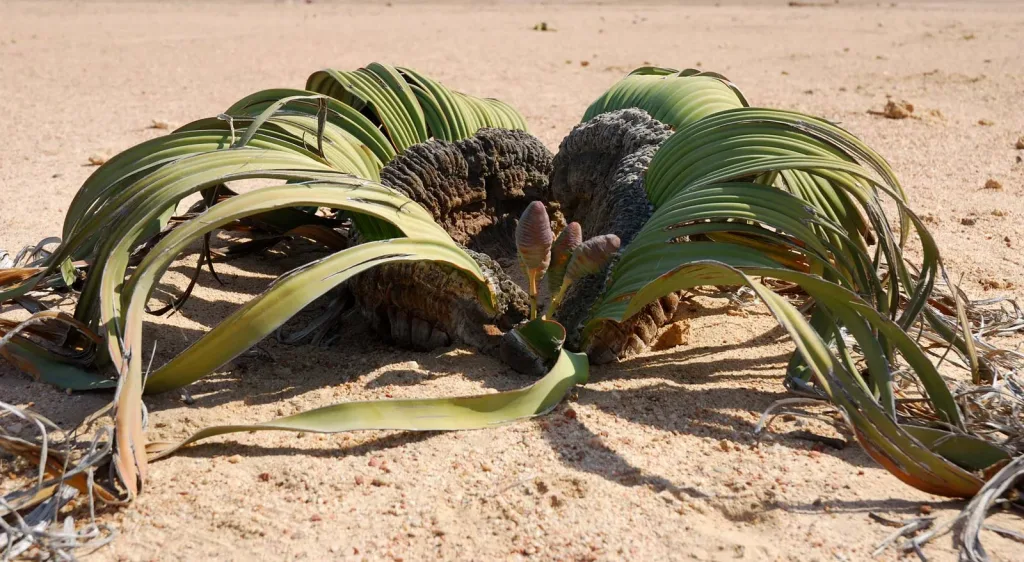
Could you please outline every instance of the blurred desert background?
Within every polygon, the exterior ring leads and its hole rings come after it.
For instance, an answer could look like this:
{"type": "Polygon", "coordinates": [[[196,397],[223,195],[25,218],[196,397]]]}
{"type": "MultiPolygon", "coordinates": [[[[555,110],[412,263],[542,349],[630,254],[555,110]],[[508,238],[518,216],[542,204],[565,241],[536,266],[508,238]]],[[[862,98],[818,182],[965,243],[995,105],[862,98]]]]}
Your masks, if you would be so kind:
{"type": "MultiPolygon", "coordinates": [[[[650,64],[721,72],[739,85],[752,104],[808,112],[840,123],[888,158],[940,246],[947,267],[971,297],[1024,296],[1024,149],[1015,146],[1024,134],[1024,2],[817,2],[780,1],[639,3],[423,2],[135,2],[0,0],[0,247],[12,251],[60,232],[64,211],[96,159],[111,155],[178,125],[219,113],[245,94],[271,87],[301,87],[311,72],[326,67],[350,69],[375,61],[411,66],[460,91],[503,99],[523,112],[533,131],[554,151],[594,98],[634,67],[650,64]],[[903,120],[877,115],[890,99],[912,103],[914,112],[903,120]]],[[[781,380],[792,345],[761,308],[734,310],[726,300],[704,299],[690,306],[690,335],[682,345],[615,365],[594,367],[590,382],[548,417],[490,430],[455,434],[362,433],[326,436],[274,433],[217,438],[152,465],[150,486],[131,507],[100,516],[120,531],[114,543],[89,557],[98,560],[428,560],[864,560],[892,530],[869,519],[869,512],[900,520],[926,513],[950,517],[963,505],[914,491],[874,464],[847,435],[817,422],[782,419],[758,442],[751,431],[766,406],[787,395],[781,380]],[[796,437],[802,430],[851,442],[840,449],[796,437]]],[[[452,395],[523,386],[530,382],[492,359],[460,347],[425,354],[395,349],[355,325],[335,348],[291,347],[267,340],[259,357],[238,358],[217,375],[191,386],[191,405],[174,392],[149,399],[151,427],[164,438],[178,438],[207,424],[253,422],[347,399],[452,395]]],[[[160,357],[180,348],[264,285],[269,277],[225,266],[223,288],[206,275],[186,308],[152,328],[160,357]]],[[[4,361],[0,366],[0,400],[33,407],[58,423],[72,424],[110,400],[110,394],[66,394],[38,383],[4,361]]],[[[987,547],[994,560],[1022,560],[1022,545],[987,533],[987,547]]],[[[947,535],[924,548],[929,560],[955,560],[952,538],[947,535]]],[[[186,264],[169,281],[185,279],[186,264]]],[[[879,559],[898,558],[890,548],[879,559]]]]}

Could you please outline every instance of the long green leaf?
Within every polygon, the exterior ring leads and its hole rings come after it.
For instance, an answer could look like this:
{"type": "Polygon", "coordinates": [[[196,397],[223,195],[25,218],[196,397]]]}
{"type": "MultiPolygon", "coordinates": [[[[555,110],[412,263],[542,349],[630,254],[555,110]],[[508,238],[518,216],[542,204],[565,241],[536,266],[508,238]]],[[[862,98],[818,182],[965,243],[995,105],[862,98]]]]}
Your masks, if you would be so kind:
{"type": "Polygon", "coordinates": [[[232,433],[254,431],[301,431],[323,433],[377,429],[419,431],[442,431],[486,429],[545,414],[557,405],[574,385],[587,383],[588,377],[588,362],[585,355],[562,350],[549,373],[532,385],[517,390],[465,397],[426,399],[384,400],[340,403],[258,424],[214,426],[202,429],[181,442],[151,442],[146,445],[151,461],[171,454],[182,446],[215,436],[232,433]]]}

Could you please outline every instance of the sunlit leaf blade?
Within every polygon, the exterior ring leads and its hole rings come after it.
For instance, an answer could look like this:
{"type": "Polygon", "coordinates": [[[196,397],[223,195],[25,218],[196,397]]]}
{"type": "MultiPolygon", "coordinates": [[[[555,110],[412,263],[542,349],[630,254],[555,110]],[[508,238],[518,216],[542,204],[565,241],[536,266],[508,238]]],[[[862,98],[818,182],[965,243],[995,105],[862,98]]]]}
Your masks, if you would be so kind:
{"type": "MultiPolygon", "coordinates": [[[[311,75],[306,90],[285,89],[265,90],[241,99],[217,119],[204,119],[188,124],[168,135],[147,141],[120,153],[96,170],[75,196],[65,217],[62,247],[43,270],[23,283],[0,282],[0,300],[27,294],[64,259],[91,259],[102,233],[95,225],[108,223],[132,195],[138,181],[183,158],[235,146],[245,136],[244,146],[292,153],[306,157],[310,162],[369,179],[378,179],[380,168],[399,152],[430,137],[422,106],[412,88],[429,89],[444,114],[447,132],[442,138],[453,141],[471,136],[481,127],[527,129],[521,114],[499,100],[482,99],[455,92],[413,70],[374,63],[356,71],[325,70],[311,75]]],[[[175,208],[170,204],[147,222],[139,237],[151,237],[165,227],[175,208]]],[[[370,240],[394,237],[395,231],[379,223],[362,220],[357,226],[370,240]]]]}
{"type": "MultiPolygon", "coordinates": [[[[753,276],[773,277],[799,284],[845,327],[855,334],[856,341],[869,351],[880,352],[873,328],[891,339],[915,371],[934,371],[934,367],[915,342],[890,320],[880,315],[851,292],[817,277],[776,267],[733,267],[711,260],[695,260],[679,266],[640,289],[621,313],[621,318],[627,318],[660,295],[701,285],[747,285],[757,293],[793,338],[799,351],[813,371],[816,382],[846,415],[859,440],[868,452],[902,480],[929,493],[958,497],[969,497],[980,488],[982,480],[940,455],[941,449],[931,450],[896,423],[895,419],[875,399],[859,375],[848,371],[844,362],[838,360],[803,316],[792,304],[753,280],[753,276]]],[[[944,385],[928,396],[934,403],[948,405],[949,424],[958,424],[957,409],[944,385]]],[[[884,361],[874,361],[877,357],[869,358],[871,376],[885,375],[876,369],[889,369],[884,361]]]]}
{"type": "Polygon", "coordinates": [[[653,67],[639,68],[615,84],[586,110],[581,121],[586,121],[601,113],[627,108],[643,109],[656,119],[677,129],[681,128],[711,114],[748,105],[740,92],[731,82],[716,74],[689,70],[679,71],[672,69],[653,67]]]}
{"type": "Polygon", "coordinates": [[[201,378],[262,339],[315,299],[359,272],[388,261],[430,259],[448,263],[485,283],[478,264],[459,248],[423,208],[409,202],[405,196],[370,181],[341,177],[309,182],[302,186],[287,185],[260,189],[225,200],[163,238],[137,267],[129,280],[123,284],[132,237],[129,230],[109,252],[113,258],[104,269],[99,293],[101,324],[106,327],[108,353],[115,365],[122,365],[117,408],[117,448],[116,467],[131,496],[145,479],[145,458],[138,455],[146,441],[141,427],[142,361],[142,324],[149,295],[163,273],[184,248],[213,229],[243,217],[280,208],[310,205],[348,210],[393,223],[406,238],[366,243],[347,249],[281,276],[266,292],[250,301],[168,364],[156,370],[148,380],[148,390],[159,391],[177,387],[201,378]],[[127,301],[127,310],[122,312],[122,293],[127,301]]]}
{"type": "Polygon", "coordinates": [[[427,399],[385,400],[343,403],[324,407],[258,424],[217,426],[205,428],[181,442],[152,442],[146,445],[151,459],[163,457],[188,444],[218,435],[240,432],[273,430],[330,433],[355,430],[384,429],[418,431],[439,431],[485,429],[544,414],[556,406],[573,386],[586,383],[588,376],[588,363],[585,355],[561,350],[551,371],[537,382],[523,389],[466,397],[427,399]]]}
{"type": "Polygon", "coordinates": [[[457,140],[470,137],[483,127],[492,127],[526,130],[526,122],[519,113],[506,104],[497,100],[478,98],[450,90],[439,83],[412,69],[374,63],[355,71],[325,70],[312,74],[308,80],[305,89],[327,95],[359,111],[367,110],[383,128],[396,152],[400,152],[415,144],[428,140],[431,136],[445,140],[457,140]]]}
{"type": "MultiPolygon", "coordinates": [[[[506,104],[453,91],[415,70],[373,63],[354,71],[325,70],[311,75],[305,89],[267,89],[241,99],[216,118],[202,119],[122,152],[95,171],[69,206],[60,247],[21,259],[1,260],[0,303],[15,299],[36,314],[23,323],[0,318],[0,352],[16,366],[65,389],[116,388],[113,469],[123,498],[132,499],[147,481],[147,463],[198,440],[234,432],[264,430],[330,432],[366,429],[452,430],[490,427],[550,411],[572,386],[587,381],[587,358],[561,349],[566,330],[542,316],[509,333],[543,368],[557,358],[553,371],[526,389],[468,397],[342,403],[259,424],[207,427],[180,443],[147,441],[142,394],[178,388],[202,378],[266,337],[304,307],[360,272],[384,263],[427,259],[478,282],[480,299],[493,307],[495,297],[479,266],[416,202],[377,183],[382,166],[409,147],[433,138],[450,141],[467,138],[483,127],[527,128],[522,116],[506,104]],[[260,232],[246,249],[264,249],[282,239],[301,236],[333,252],[285,274],[171,360],[144,374],[146,303],[171,264],[192,246],[228,229],[260,232]],[[75,290],[85,280],[70,331],[55,330],[46,321],[62,313],[32,310],[43,305],[28,293],[41,289],[75,290]],[[233,182],[285,183],[240,193],[233,182]],[[204,200],[184,213],[179,204],[195,194],[204,200]],[[102,371],[113,364],[117,379],[102,371]]],[[[833,401],[864,450],[899,479],[925,492],[956,497],[978,495],[963,531],[970,558],[984,558],[978,539],[986,509],[1021,476],[1018,444],[990,436],[991,426],[978,431],[976,403],[951,389],[916,337],[951,346],[991,396],[1012,390],[979,350],[994,348],[971,333],[971,319],[957,291],[940,314],[934,286],[945,275],[934,238],[907,205],[905,193],[887,162],[852,134],[822,119],[791,112],[752,108],[734,83],[714,73],[643,66],[613,86],[587,109],[585,119],[616,108],[642,108],[677,132],[661,145],[641,181],[654,214],[621,252],[615,236],[598,237],[580,246],[580,226],[574,222],[553,242],[544,202],[535,202],[520,222],[517,242],[530,285],[531,315],[536,315],[537,282],[548,269],[552,312],[574,280],[603,271],[609,258],[619,251],[584,331],[584,339],[607,323],[623,322],[666,295],[700,286],[746,286],[760,298],[790,335],[797,349],[786,370],[790,380],[833,401]],[[803,297],[803,311],[756,277],[803,297]]],[[[34,444],[4,437],[0,447],[47,466],[47,481],[23,500],[38,503],[59,489],[58,478],[80,487],[84,466],[67,470],[34,444]]],[[[116,502],[120,499],[100,489],[101,500],[116,502]]]]}
{"type": "MultiPolygon", "coordinates": [[[[479,281],[484,306],[494,306],[479,265],[457,246],[425,210],[402,195],[368,180],[378,179],[381,167],[399,152],[434,135],[449,140],[465,138],[483,126],[526,129],[522,117],[505,103],[458,94],[414,71],[375,63],[353,72],[327,71],[311,76],[307,90],[264,90],[242,99],[217,118],[195,121],[165,136],[147,141],[112,158],[88,179],[71,204],[65,222],[63,242],[41,267],[5,274],[0,285],[0,301],[21,297],[58,273],[68,277],[71,260],[86,259],[89,270],[75,313],[75,320],[98,330],[106,344],[96,364],[112,363],[118,370],[114,467],[127,495],[131,498],[146,480],[141,392],[174,388],[198,379],[263,338],[314,299],[354,275],[380,263],[414,260],[439,261],[479,281]],[[246,221],[275,235],[300,235],[338,252],[290,272],[171,361],[152,372],[145,390],[142,378],[142,325],[147,299],[163,272],[192,242],[207,240],[214,230],[246,221]],[[345,250],[346,238],[330,230],[330,223],[315,214],[319,207],[349,214],[365,243],[345,250]],[[246,180],[278,180],[289,184],[238,194],[226,185],[246,180]],[[170,222],[181,200],[202,193],[205,204],[170,222]]],[[[44,379],[73,389],[110,385],[110,381],[21,337],[12,341],[6,353],[19,365],[45,374],[44,379]]]]}
{"type": "Polygon", "coordinates": [[[537,318],[517,327],[514,331],[529,348],[545,361],[551,360],[558,356],[566,337],[565,328],[556,322],[541,318],[537,318]]]}
{"type": "MultiPolygon", "coordinates": [[[[799,348],[787,371],[793,376],[814,381],[845,413],[864,449],[899,478],[925,491],[966,498],[978,490],[982,482],[972,471],[998,465],[1009,457],[1006,448],[967,432],[964,419],[942,376],[907,331],[925,321],[975,365],[971,341],[940,321],[928,304],[941,268],[937,245],[919,218],[907,208],[903,190],[886,161],[851,134],[823,120],[790,112],[745,107],[745,100],[730,108],[717,105],[714,90],[699,91],[696,72],[642,67],[614,87],[590,108],[586,117],[614,108],[639,107],[677,128],[677,132],[661,146],[648,168],[643,184],[656,211],[615,263],[603,294],[592,310],[585,336],[606,322],[623,322],[663,295],[700,285],[750,285],[789,330],[799,348]],[[919,422],[929,428],[898,424],[892,376],[897,362],[904,363],[919,385],[936,419],[919,422]],[[809,295],[809,321],[783,299],[749,277],[765,276],[797,285],[809,295]],[[921,246],[921,264],[910,265],[904,256],[904,244],[915,235],[921,246]],[[688,110],[671,113],[672,100],[688,97],[695,102],[677,106],[688,110]],[[899,230],[893,229],[886,207],[894,203],[899,230]],[[857,361],[863,361],[865,377],[858,372],[857,361]]],[[[960,309],[960,331],[968,323],[960,309]]]]}

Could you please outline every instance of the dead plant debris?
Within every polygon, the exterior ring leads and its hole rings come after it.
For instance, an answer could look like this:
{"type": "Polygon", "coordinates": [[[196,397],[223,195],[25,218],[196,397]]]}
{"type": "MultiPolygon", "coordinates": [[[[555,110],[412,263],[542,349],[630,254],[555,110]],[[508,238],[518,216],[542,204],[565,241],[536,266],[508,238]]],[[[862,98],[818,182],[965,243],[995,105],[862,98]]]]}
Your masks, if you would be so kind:
{"type": "Polygon", "coordinates": [[[914,109],[914,105],[904,100],[898,101],[889,99],[882,111],[870,110],[867,113],[874,115],[880,115],[890,119],[905,119],[912,116],[914,109]]]}
{"type": "Polygon", "coordinates": [[[653,346],[653,350],[663,350],[686,344],[689,340],[690,332],[690,323],[686,320],[682,320],[669,325],[658,338],[653,346]]]}
{"type": "Polygon", "coordinates": [[[99,153],[88,156],[88,165],[96,166],[100,166],[104,164],[108,161],[109,157],[107,154],[99,153]]]}
{"type": "Polygon", "coordinates": [[[980,279],[979,281],[984,290],[1001,290],[1012,289],[1015,287],[1014,283],[1006,279],[988,278],[980,279]]]}

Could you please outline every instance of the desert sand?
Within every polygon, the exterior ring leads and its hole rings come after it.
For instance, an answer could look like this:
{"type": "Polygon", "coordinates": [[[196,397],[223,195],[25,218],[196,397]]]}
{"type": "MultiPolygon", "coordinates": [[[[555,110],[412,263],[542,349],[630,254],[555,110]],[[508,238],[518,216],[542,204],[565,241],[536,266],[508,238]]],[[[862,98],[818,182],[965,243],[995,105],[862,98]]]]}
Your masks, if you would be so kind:
{"type": "MultiPolygon", "coordinates": [[[[289,2],[0,2],[0,247],[13,250],[60,232],[64,209],[90,172],[89,157],[112,154],[166,131],[150,128],[156,119],[175,126],[218,113],[243,95],[268,87],[301,87],[307,75],[321,67],[355,68],[375,60],[411,66],[469,94],[499,97],[521,110],[535,132],[553,151],[596,96],[632,68],[647,64],[715,70],[737,82],[753,104],[808,112],[839,122],[887,157],[940,244],[947,267],[972,297],[1024,296],[1024,152],[1013,145],[1024,132],[1024,2],[849,2],[823,7],[790,7],[786,1],[598,5],[289,2]],[[891,97],[915,105],[913,117],[896,121],[872,114],[891,97]],[[555,31],[532,31],[541,20],[555,31]],[[1003,189],[984,189],[994,179],[1003,189]]],[[[120,532],[114,543],[89,557],[98,560],[427,560],[864,560],[892,530],[869,519],[869,512],[900,520],[926,512],[949,518],[964,504],[916,492],[871,461],[847,434],[817,422],[779,421],[759,443],[751,433],[761,411],[786,394],[781,376],[792,345],[766,312],[708,297],[687,308],[692,333],[684,345],[616,365],[594,367],[591,381],[547,417],[491,430],[453,434],[364,433],[327,436],[275,433],[218,438],[152,465],[150,485],[133,506],[100,515],[120,532]],[[791,432],[806,431],[850,441],[842,450],[797,438],[791,432]]],[[[266,340],[258,357],[241,358],[191,389],[191,406],[174,393],[148,399],[151,427],[160,437],[177,438],[207,424],[255,422],[342,400],[462,394],[523,386],[529,382],[494,360],[460,347],[422,354],[392,348],[356,325],[335,348],[290,347],[266,340]]],[[[164,359],[262,287],[284,264],[256,262],[255,267],[224,267],[225,288],[206,275],[185,310],[148,329],[164,359]]],[[[111,399],[104,393],[66,395],[0,362],[0,400],[32,407],[68,427],[111,399]]],[[[987,547],[994,560],[1023,560],[1024,547],[987,533],[987,547]]],[[[955,560],[952,538],[946,535],[924,548],[930,560],[955,560]]],[[[190,267],[186,260],[167,281],[179,284],[190,267]]],[[[1019,517],[1001,524],[1021,530],[1019,517]]]]}

